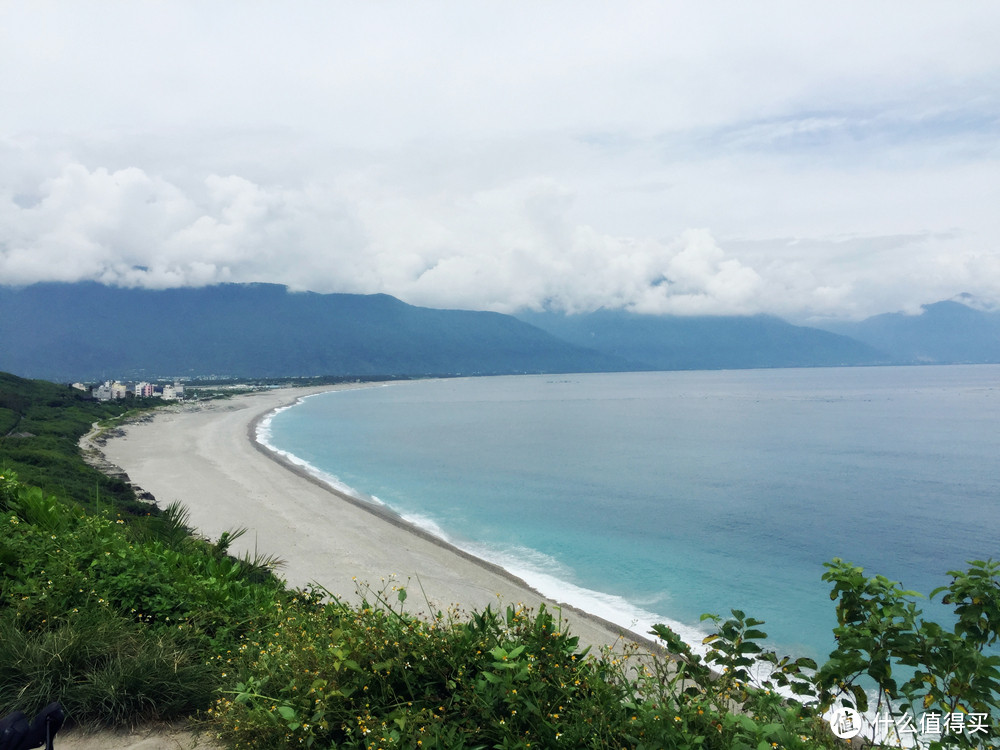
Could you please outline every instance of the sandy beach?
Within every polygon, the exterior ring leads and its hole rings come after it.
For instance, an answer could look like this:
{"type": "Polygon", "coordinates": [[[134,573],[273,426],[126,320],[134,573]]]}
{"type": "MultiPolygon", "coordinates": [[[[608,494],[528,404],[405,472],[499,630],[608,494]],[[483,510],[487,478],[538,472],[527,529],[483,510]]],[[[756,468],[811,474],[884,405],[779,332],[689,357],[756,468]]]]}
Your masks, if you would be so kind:
{"type": "Polygon", "coordinates": [[[489,605],[523,604],[535,609],[544,601],[547,607],[561,607],[563,616],[582,643],[597,646],[614,644],[633,636],[618,626],[543,597],[506,571],[472,556],[370,504],[342,494],[264,448],[255,439],[255,424],[276,408],[296,402],[302,396],[333,389],[327,386],[316,388],[276,389],[221,400],[187,403],[157,411],[152,419],[124,426],[124,437],[110,439],[102,449],[107,460],[123,469],[135,484],[152,493],[161,507],[178,500],[189,510],[191,524],[204,536],[215,541],[223,532],[244,527],[249,531],[233,545],[233,551],[275,555],[285,562],[278,572],[292,586],[303,587],[315,582],[342,599],[357,601],[359,583],[378,591],[393,583],[408,587],[408,609],[416,613],[449,609],[480,610],[489,605]]]}

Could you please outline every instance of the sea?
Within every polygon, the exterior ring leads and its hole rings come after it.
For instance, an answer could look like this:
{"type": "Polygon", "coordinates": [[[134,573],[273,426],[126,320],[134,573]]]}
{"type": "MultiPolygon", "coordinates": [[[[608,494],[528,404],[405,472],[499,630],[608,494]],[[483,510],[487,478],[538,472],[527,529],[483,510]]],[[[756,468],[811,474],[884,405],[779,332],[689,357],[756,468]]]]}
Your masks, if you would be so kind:
{"type": "MultiPolygon", "coordinates": [[[[833,647],[836,616],[823,564],[838,557],[924,594],[950,582],[949,571],[965,568],[968,560],[1000,558],[1000,365],[972,365],[508,376],[407,381],[323,393],[276,412],[262,422],[257,438],[342,490],[395,511],[405,519],[521,577],[543,595],[573,605],[645,635],[655,622],[670,625],[696,648],[711,628],[703,613],[728,616],[733,608],[765,622],[768,645],[780,653],[823,660],[833,647]]],[[[920,600],[927,617],[947,622],[949,613],[938,599],[920,600]]]]}

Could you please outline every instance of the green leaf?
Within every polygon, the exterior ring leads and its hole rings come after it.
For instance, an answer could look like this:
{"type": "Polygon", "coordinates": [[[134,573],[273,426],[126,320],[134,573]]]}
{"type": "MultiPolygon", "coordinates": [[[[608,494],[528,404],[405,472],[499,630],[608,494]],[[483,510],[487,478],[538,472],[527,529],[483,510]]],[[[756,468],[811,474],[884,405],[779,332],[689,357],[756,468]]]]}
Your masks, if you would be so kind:
{"type": "Polygon", "coordinates": [[[864,713],[868,708],[868,696],[864,689],[858,685],[851,685],[851,691],[855,699],[855,708],[860,712],[864,713]]]}

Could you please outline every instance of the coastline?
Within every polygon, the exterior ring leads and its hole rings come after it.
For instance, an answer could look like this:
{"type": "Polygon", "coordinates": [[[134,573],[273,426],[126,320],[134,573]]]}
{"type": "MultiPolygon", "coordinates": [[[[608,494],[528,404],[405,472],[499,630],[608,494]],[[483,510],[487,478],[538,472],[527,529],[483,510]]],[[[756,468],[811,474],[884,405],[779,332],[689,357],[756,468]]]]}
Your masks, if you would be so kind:
{"type": "Polygon", "coordinates": [[[176,410],[155,412],[154,418],[124,426],[123,433],[99,448],[108,462],[122,468],[136,485],[153,494],[161,504],[180,500],[190,514],[190,523],[203,535],[214,540],[224,531],[247,527],[248,533],[233,545],[233,553],[275,555],[286,562],[277,572],[292,586],[301,587],[316,583],[341,600],[360,601],[359,584],[370,586],[372,593],[397,584],[409,588],[408,609],[417,614],[456,609],[462,611],[521,605],[537,610],[540,604],[563,618],[583,645],[615,647],[633,641],[646,650],[662,651],[654,641],[573,606],[546,598],[520,578],[500,566],[480,558],[403,519],[390,509],[345,493],[257,440],[258,425],[278,410],[296,404],[301,398],[350,386],[285,388],[237,396],[232,399],[180,405],[176,410]]]}

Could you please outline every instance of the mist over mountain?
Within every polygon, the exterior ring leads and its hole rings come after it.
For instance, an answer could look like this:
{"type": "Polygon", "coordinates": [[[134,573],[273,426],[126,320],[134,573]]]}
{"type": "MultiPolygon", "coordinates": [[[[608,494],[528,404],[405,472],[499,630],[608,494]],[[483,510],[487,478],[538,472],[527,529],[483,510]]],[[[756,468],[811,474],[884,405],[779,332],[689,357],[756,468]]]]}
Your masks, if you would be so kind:
{"type": "Polygon", "coordinates": [[[923,305],[919,315],[892,313],[874,316],[859,322],[832,324],[823,327],[828,330],[854,338],[887,353],[894,362],[910,364],[973,363],[1000,363],[1000,313],[983,306],[974,296],[962,294],[954,299],[923,305]]]}
{"type": "Polygon", "coordinates": [[[691,369],[726,369],[884,364],[889,360],[885,354],[868,345],[841,335],[808,327],[796,326],[772,316],[662,316],[637,314],[619,310],[600,310],[589,314],[529,313],[517,317],[569,342],[634,362],[638,368],[660,370],[691,369]]]}
{"type": "Polygon", "coordinates": [[[461,375],[624,370],[628,365],[611,357],[576,347],[514,318],[496,313],[430,309],[411,306],[387,295],[291,293],[284,286],[265,284],[236,284],[156,290],[110,287],[90,282],[70,284],[46,283],[20,288],[0,287],[0,369],[23,376],[63,381],[190,376],[249,377],[303,377],[325,375],[461,375]]]}
{"type": "Polygon", "coordinates": [[[25,287],[0,287],[0,369],[22,376],[60,381],[178,377],[275,377],[481,375],[561,372],[833,366],[891,364],[1000,362],[1000,315],[965,298],[925,305],[921,315],[889,314],[820,329],[794,325],[773,316],[656,316],[607,309],[585,314],[527,313],[518,315],[416,307],[387,295],[297,293],[274,284],[231,284],[158,290],[111,287],[92,282],[38,284],[25,287]]]}

